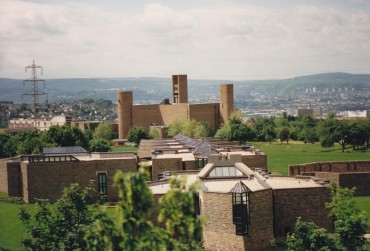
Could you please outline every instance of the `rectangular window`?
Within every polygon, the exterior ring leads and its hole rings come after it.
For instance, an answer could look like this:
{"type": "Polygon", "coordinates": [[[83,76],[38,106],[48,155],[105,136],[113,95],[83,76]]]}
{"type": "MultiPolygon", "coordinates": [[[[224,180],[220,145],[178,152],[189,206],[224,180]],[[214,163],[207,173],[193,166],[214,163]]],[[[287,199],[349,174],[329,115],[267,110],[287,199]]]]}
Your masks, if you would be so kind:
{"type": "Polygon", "coordinates": [[[100,195],[107,195],[107,174],[105,173],[98,173],[98,191],[100,195]]]}

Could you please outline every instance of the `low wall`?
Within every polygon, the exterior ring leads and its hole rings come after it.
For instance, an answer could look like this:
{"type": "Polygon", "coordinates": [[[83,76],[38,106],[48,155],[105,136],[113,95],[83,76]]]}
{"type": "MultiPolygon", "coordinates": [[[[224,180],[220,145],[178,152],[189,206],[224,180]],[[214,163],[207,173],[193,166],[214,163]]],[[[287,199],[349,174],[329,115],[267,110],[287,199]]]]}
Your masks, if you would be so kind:
{"type": "Polygon", "coordinates": [[[298,175],[302,175],[303,173],[324,172],[334,172],[338,173],[355,172],[370,172],[370,160],[362,160],[358,161],[347,161],[325,162],[318,162],[308,163],[296,165],[288,165],[289,172],[289,176],[298,175]]]}
{"type": "Polygon", "coordinates": [[[357,187],[355,196],[366,196],[370,195],[370,160],[364,160],[360,161],[350,161],[328,162],[318,162],[295,165],[289,165],[289,176],[300,175],[313,175],[317,177],[322,179],[327,180],[340,186],[350,188],[357,187]]]}

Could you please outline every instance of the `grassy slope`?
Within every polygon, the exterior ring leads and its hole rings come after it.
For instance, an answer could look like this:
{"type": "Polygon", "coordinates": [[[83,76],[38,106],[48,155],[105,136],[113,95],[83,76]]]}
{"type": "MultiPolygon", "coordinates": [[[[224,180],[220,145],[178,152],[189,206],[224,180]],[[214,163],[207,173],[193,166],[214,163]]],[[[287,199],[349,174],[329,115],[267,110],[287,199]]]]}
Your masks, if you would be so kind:
{"type": "Polygon", "coordinates": [[[288,164],[298,164],[314,162],[330,161],[351,160],[363,160],[370,159],[370,152],[351,152],[351,148],[345,149],[348,150],[342,153],[339,144],[332,148],[322,148],[319,143],[313,144],[305,144],[301,142],[292,142],[286,143],[274,142],[271,144],[267,143],[253,142],[251,144],[266,153],[268,158],[268,167],[269,171],[276,173],[284,174],[288,174],[288,164]]]}

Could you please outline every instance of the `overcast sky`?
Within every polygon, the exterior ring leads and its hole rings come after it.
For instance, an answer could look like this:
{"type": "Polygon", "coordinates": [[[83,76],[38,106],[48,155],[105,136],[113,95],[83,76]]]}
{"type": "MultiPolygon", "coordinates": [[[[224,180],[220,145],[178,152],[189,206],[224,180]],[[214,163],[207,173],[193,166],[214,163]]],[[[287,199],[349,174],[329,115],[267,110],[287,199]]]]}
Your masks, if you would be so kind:
{"type": "Polygon", "coordinates": [[[297,76],[328,72],[370,73],[370,0],[250,0],[165,0],[161,1],[127,0],[34,0],[25,1],[9,0],[0,0],[0,77],[6,77],[23,79],[30,76],[23,71],[25,66],[31,64],[33,60],[44,67],[44,78],[135,77],[169,77],[174,74],[188,74],[188,78],[197,79],[221,79],[238,80],[288,78],[297,76]]]}

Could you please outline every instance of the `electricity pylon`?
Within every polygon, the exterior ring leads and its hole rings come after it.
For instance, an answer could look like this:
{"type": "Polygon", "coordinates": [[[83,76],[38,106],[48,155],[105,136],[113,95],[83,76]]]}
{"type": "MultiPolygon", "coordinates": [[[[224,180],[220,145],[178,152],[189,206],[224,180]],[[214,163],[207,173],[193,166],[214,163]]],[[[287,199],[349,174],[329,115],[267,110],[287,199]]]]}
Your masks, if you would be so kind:
{"type": "Polygon", "coordinates": [[[47,98],[47,93],[45,92],[40,92],[39,89],[39,83],[43,83],[43,87],[45,90],[45,80],[39,79],[37,76],[37,69],[39,69],[42,76],[43,70],[42,66],[39,66],[35,64],[34,59],[32,65],[27,66],[26,65],[25,70],[27,73],[27,69],[32,69],[31,78],[26,80],[24,80],[24,86],[27,82],[32,84],[32,91],[28,93],[23,93],[22,96],[32,96],[33,100],[32,107],[34,118],[35,123],[34,125],[36,129],[37,127],[37,111],[38,97],[44,95],[46,95],[46,100],[47,98]]]}

